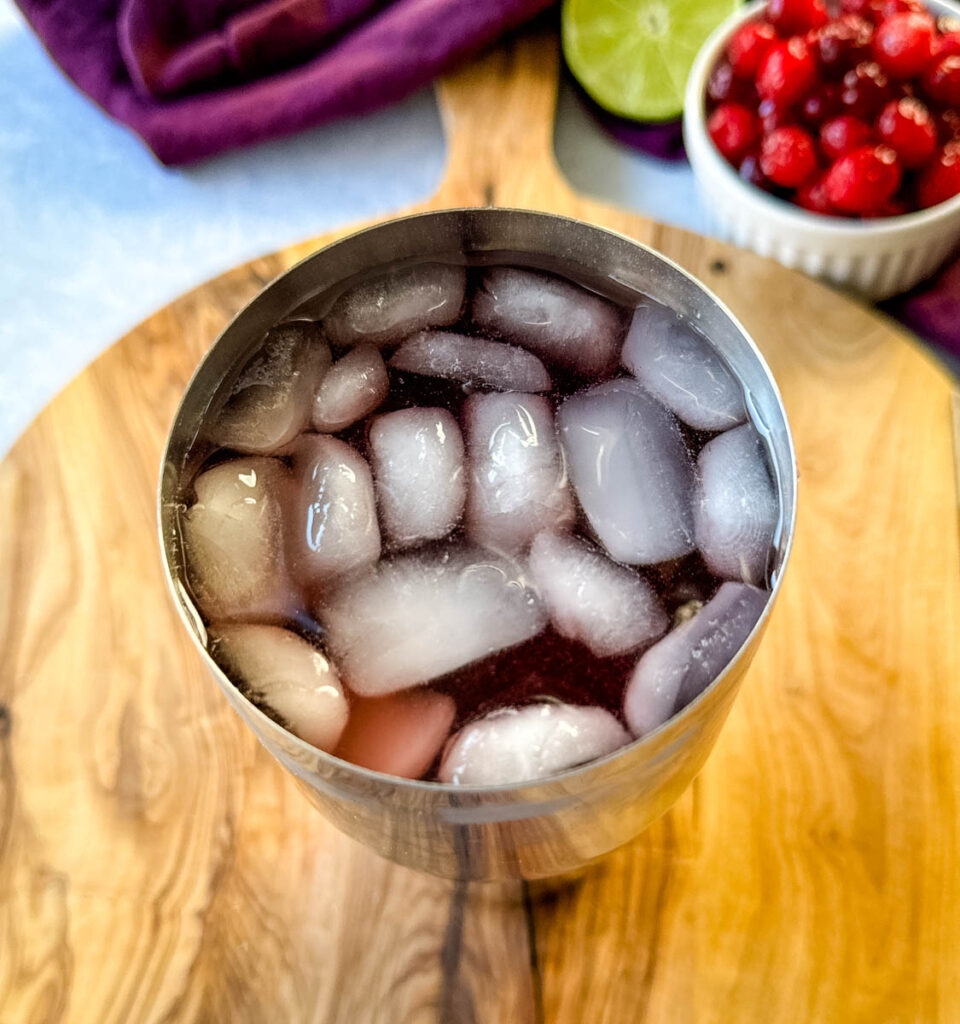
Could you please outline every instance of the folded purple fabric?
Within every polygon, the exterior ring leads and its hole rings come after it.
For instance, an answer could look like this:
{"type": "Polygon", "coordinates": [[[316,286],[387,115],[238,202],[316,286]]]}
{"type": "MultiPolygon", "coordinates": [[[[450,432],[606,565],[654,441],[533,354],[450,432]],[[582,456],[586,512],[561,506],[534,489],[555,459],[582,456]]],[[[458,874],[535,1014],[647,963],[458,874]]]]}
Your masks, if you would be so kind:
{"type": "Polygon", "coordinates": [[[249,79],[317,53],[340,30],[351,25],[380,5],[377,0],[177,0],[165,3],[154,0],[121,0],[116,19],[118,41],[123,59],[135,87],[145,97],[170,96],[232,79],[249,79]]]}
{"type": "Polygon", "coordinates": [[[612,114],[601,107],[575,82],[576,89],[582,103],[600,126],[616,140],[632,148],[664,160],[681,161],[686,159],[682,135],[682,118],[661,122],[639,122],[612,114]]]}
{"type": "Polygon", "coordinates": [[[402,98],[551,4],[548,0],[364,0],[17,0],[28,21],[66,74],[104,110],[139,134],[164,164],[179,164],[198,160],[229,149],[301,130],[341,116],[360,114],[402,98]]]}
{"type": "Polygon", "coordinates": [[[887,301],[881,308],[900,321],[922,338],[941,347],[956,358],[960,358],[960,261],[950,263],[937,275],[906,294],[887,301]]]}
{"type": "Polygon", "coordinates": [[[682,161],[686,159],[682,133],[682,121],[678,119],[673,121],[653,123],[638,123],[610,115],[598,117],[600,124],[613,138],[633,148],[667,161],[682,161]]]}

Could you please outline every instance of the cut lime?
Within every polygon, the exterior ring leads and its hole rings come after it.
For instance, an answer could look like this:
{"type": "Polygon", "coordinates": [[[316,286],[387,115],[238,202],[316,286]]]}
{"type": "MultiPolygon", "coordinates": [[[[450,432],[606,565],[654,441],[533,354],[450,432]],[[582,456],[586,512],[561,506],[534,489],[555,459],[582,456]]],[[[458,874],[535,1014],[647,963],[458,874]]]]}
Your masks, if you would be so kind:
{"type": "Polygon", "coordinates": [[[632,119],[662,121],[681,115],[686,80],[698,50],[713,30],[741,5],[739,0],[564,0],[562,11],[562,42],[567,65],[589,95],[601,106],[615,114],[632,119]]]}

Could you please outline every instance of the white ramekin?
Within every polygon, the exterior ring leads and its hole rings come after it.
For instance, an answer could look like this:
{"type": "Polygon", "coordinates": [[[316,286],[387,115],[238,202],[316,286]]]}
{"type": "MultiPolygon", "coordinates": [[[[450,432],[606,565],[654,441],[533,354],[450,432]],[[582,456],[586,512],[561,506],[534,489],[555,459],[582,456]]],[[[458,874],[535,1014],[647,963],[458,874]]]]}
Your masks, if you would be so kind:
{"type": "MultiPolygon", "coordinates": [[[[761,11],[767,0],[754,0],[719,26],[700,49],[687,83],[683,127],[685,147],[705,206],[718,234],[761,255],[877,300],[905,291],[933,273],[960,243],[960,195],[927,210],[871,221],[848,220],[817,215],[778,199],[741,180],[716,149],[707,132],[705,110],[707,81],[734,30],[761,11]]],[[[932,0],[926,5],[936,15],[960,15],[960,5],[932,0]]]]}

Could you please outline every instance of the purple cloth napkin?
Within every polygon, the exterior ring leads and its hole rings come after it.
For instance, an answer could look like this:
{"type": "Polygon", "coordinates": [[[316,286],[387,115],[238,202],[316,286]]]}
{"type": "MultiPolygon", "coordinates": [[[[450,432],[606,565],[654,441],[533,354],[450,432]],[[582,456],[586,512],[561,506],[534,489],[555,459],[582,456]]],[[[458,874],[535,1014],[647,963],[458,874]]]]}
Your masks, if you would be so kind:
{"type": "Polygon", "coordinates": [[[682,161],[686,159],[682,135],[682,118],[661,122],[640,122],[615,115],[605,110],[596,103],[576,81],[570,72],[570,77],[584,106],[596,121],[610,136],[629,147],[667,161],[682,161]]]}
{"type": "MultiPolygon", "coordinates": [[[[940,347],[956,359],[960,359],[960,261],[951,262],[936,276],[918,286],[910,292],[887,301],[881,307],[892,316],[899,320],[920,337],[940,347]]],[[[951,366],[957,367],[955,360],[951,366]]]]}
{"type": "Polygon", "coordinates": [[[166,165],[192,162],[229,149],[301,130],[341,116],[361,114],[403,97],[551,4],[550,0],[356,0],[16,0],[51,55],[72,80],[107,112],[134,130],[166,165]]]}
{"type": "Polygon", "coordinates": [[[686,159],[682,133],[682,120],[676,120],[660,123],[637,123],[602,112],[598,119],[601,125],[612,137],[626,145],[667,161],[682,161],[686,159]]]}

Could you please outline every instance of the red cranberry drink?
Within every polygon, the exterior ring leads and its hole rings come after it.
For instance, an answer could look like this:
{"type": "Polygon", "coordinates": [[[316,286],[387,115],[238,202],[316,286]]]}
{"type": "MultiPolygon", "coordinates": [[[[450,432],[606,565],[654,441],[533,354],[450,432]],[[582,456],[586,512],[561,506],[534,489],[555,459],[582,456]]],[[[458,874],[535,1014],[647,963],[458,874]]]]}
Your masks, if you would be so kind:
{"type": "Polygon", "coordinates": [[[646,298],[627,308],[561,277],[513,266],[473,267],[424,263],[377,272],[343,289],[321,321],[288,321],[273,328],[239,373],[196,451],[200,465],[180,521],[187,580],[207,627],[210,654],[240,689],[281,725],[321,750],[382,773],[467,786],[508,784],[543,778],[610,753],[661,726],[709,686],[742,646],[768,601],[773,545],[781,510],[767,447],[740,382],[709,341],[673,311],[646,298]]]}

